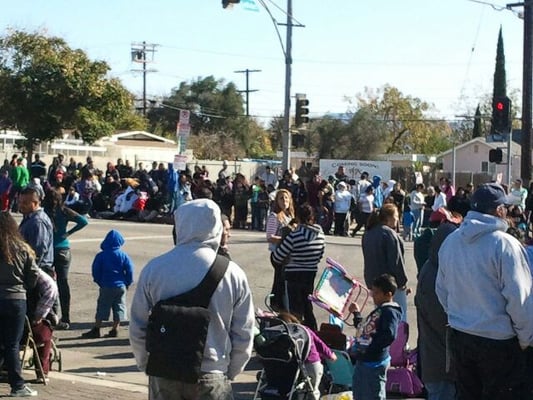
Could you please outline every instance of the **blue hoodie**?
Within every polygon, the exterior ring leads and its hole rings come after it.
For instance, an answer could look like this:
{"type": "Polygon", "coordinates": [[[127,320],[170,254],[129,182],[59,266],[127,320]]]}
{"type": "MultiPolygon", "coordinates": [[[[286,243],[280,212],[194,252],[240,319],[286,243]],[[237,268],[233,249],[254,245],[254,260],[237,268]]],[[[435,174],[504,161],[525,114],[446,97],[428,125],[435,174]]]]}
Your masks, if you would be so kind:
{"type": "Polygon", "coordinates": [[[382,177],[378,175],[374,176],[373,177],[373,185],[375,189],[374,194],[374,204],[376,208],[381,208],[383,205],[383,190],[381,184],[382,177]]]}
{"type": "Polygon", "coordinates": [[[102,251],[97,254],[92,265],[92,273],[94,282],[100,286],[109,288],[116,287],[130,286],[133,281],[133,264],[130,258],[121,248],[125,241],[122,235],[117,230],[110,230],[100,246],[102,251]]]}

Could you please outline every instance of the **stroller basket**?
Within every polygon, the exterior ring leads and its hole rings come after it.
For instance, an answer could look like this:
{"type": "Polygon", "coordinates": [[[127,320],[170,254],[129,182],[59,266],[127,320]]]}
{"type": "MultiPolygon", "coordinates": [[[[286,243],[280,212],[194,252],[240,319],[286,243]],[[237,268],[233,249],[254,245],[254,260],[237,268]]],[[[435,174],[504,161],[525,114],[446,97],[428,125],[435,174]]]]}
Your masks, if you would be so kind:
{"type": "Polygon", "coordinates": [[[258,318],[259,324],[263,328],[254,340],[254,348],[262,363],[263,367],[259,380],[255,398],[260,395],[262,399],[289,399],[299,390],[300,384],[304,381],[303,390],[309,390],[307,374],[304,365],[304,361],[308,357],[310,346],[310,338],[306,329],[302,325],[287,323],[277,318],[270,318],[266,320],[258,318]]]}

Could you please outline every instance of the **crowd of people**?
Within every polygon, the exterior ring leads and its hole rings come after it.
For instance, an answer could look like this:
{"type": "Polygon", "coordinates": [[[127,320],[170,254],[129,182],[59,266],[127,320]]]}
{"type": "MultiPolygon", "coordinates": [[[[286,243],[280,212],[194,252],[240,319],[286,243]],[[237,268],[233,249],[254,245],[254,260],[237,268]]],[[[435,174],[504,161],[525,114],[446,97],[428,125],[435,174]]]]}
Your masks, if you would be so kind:
{"type": "MultiPolygon", "coordinates": [[[[249,184],[241,173],[231,177],[225,161],[213,185],[206,167],[196,167],[193,174],[155,163],[149,173],[140,164],[136,171],[127,163],[108,164],[106,171],[98,171],[89,157],[83,166],[72,160],[66,167],[60,154],[48,169],[37,156],[29,168],[23,153],[3,165],[0,180],[0,227],[3,234],[0,240],[0,324],[4,360],[13,397],[35,396],[37,392],[26,385],[21,375],[18,348],[26,317],[30,322],[34,336],[42,343],[43,379],[47,379],[52,329],[70,329],[70,293],[68,274],[72,257],[68,237],[88,225],[87,216],[113,218],[143,217],[145,210],[174,214],[176,248],[150,262],[142,271],[131,309],[130,339],[139,367],[145,371],[151,359],[145,343],[151,310],[157,302],[194,288],[206,274],[218,254],[230,259],[227,243],[230,228],[264,231],[273,269],[271,307],[314,333],[319,329],[309,296],[313,291],[319,264],[326,252],[325,235],[355,236],[363,229],[362,244],[364,283],[371,289],[376,307],[365,322],[358,317],[367,336],[350,348],[355,364],[352,389],[358,398],[384,398],[389,349],[400,321],[407,321],[407,297],[411,290],[406,270],[404,241],[413,241],[418,275],[415,301],[419,334],[419,369],[429,399],[530,398],[532,391],[525,377],[533,365],[529,349],[533,342],[533,298],[531,277],[533,249],[529,236],[533,197],[518,178],[508,190],[494,183],[455,189],[446,177],[432,187],[419,183],[408,193],[400,183],[363,173],[357,181],[347,177],[342,166],[326,179],[305,168],[285,171],[280,180],[269,166],[249,184]],[[8,210],[20,212],[23,217],[19,227],[8,210]],[[187,259],[185,264],[167,261],[187,259]]],[[[210,322],[198,384],[170,380],[165,377],[150,377],[150,394],[155,399],[173,399],[173,392],[204,393],[208,398],[231,398],[231,387],[227,381],[242,371],[252,352],[254,309],[245,272],[231,260],[209,307],[216,319],[210,322]]],[[[121,321],[127,319],[125,293],[133,281],[133,263],[121,249],[125,239],[115,229],[107,234],[93,263],[93,278],[100,288],[94,328],[82,335],[85,339],[100,337],[102,324],[113,310],[113,325],[107,336],[116,338],[121,321]]],[[[317,399],[321,373],[313,357],[313,385],[317,399]]],[[[336,358],[316,339],[324,358],[336,358]]]]}

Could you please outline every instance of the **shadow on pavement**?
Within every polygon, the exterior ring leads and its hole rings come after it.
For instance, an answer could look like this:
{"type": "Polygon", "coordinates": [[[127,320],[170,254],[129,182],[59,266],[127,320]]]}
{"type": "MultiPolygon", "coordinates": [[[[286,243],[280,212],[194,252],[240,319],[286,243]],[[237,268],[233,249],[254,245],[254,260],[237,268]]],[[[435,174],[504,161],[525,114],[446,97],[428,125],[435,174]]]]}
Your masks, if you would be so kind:
{"type": "Polygon", "coordinates": [[[91,373],[96,375],[98,372],[107,374],[131,372],[139,372],[137,367],[135,364],[128,366],[102,367],[97,368],[93,367],[85,367],[74,369],[68,369],[64,372],[73,373],[87,373],[91,374],[91,373]]]}
{"type": "Polygon", "coordinates": [[[123,338],[125,339],[85,339],[78,337],[74,338],[64,339],[60,340],[60,348],[68,349],[71,348],[95,347],[116,346],[129,346],[129,339],[123,338]],[[71,343],[64,343],[68,341],[71,343]]]}
{"type": "Polygon", "coordinates": [[[116,353],[100,355],[93,357],[96,359],[106,360],[121,359],[133,359],[134,357],[133,353],[131,352],[123,352],[121,353],[116,353]]]}

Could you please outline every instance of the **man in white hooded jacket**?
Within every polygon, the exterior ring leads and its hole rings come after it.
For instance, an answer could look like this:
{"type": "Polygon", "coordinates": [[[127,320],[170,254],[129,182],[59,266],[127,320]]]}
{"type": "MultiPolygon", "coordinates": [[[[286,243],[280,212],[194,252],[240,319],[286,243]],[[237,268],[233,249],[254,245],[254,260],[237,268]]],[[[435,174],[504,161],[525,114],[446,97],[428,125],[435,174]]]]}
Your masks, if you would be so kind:
{"type": "Polygon", "coordinates": [[[498,399],[502,400],[520,399],[523,381],[524,349],[533,345],[533,306],[532,279],[525,251],[517,239],[506,233],[508,225],[505,219],[507,198],[502,187],[494,182],[479,187],[471,197],[471,208],[460,227],[446,238],[439,251],[439,268],[436,281],[436,293],[447,315],[450,328],[449,341],[457,375],[457,387],[460,400],[498,399]]]}
{"type": "MultiPolygon", "coordinates": [[[[152,307],[160,300],[169,298],[186,292],[197,286],[202,280],[215,260],[223,230],[220,207],[209,199],[197,199],[184,204],[178,208],[175,214],[177,238],[176,248],[150,261],[141,273],[131,307],[130,340],[138,367],[145,372],[148,358],[145,341],[149,314],[152,307]]],[[[153,376],[149,377],[149,399],[154,400],[209,399],[218,400],[233,399],[230,381],[234,379],[244,368],[250,357],[252,348],[254,317],[252,297],[245,273],[236,263],[230,261],[227,271],[214,292],[208,308],[211,314],[203,360],[201,366],[201,377],[197,384],[186,383],[153,376]]]]}

